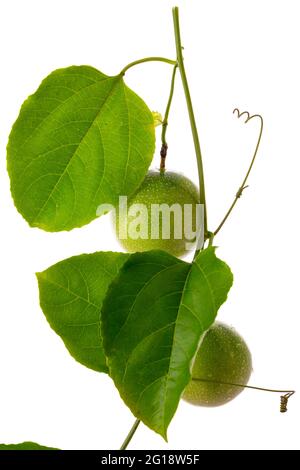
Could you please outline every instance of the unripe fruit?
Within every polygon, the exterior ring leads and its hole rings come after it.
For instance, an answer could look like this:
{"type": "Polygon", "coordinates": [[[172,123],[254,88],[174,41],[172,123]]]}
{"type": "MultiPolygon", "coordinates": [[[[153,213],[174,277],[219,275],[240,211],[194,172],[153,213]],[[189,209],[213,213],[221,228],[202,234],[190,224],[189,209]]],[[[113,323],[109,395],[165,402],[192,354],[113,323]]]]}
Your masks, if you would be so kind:
{"type": "MultiPolygon", "coordinates": [[[[197,204],[199,204],[199,194],[197,188],[189,179],[182,175],[171,172],[161,173],[157,171],[150,171],[141,186],[133,196],[128,199],[127,220],[117,210],[115,225],[118,239],[123,247],[129,252],[138,252],[156,249],[164,250],[175,256],[181,256],[187,253],[188,250],[192,249],[196,239],[195,235],[197,228],[197,204]],[[167,214],[169,215],[163,219],[161,211],[156,218],[151,216],[151,210],[156,210],[162,204],[168,205],[167,214]],[[146,211],[140,212],[134,211],[135,205],[144,205],[146,211]],[[191,216],[187,224],[184,215],[189,209],[191,212],[191,216]],[[188,228],[195,233],[192,239],[186,236],[188,228]],[[137,227],[138,237],[131,232],[129,227],[137,227]],[[181,217],[177,216],[172,210],[173,204],[177,205],[176,214],[181,213],[181,217]],[[166,235],[165,229],[170,222],[170,229],[166,235]],[[129,212],[131,207],[133,211],[129,212]],[[120,237],[120,233],[124,234],[120,237]]],[[[201,223],[198,215],[198,226],[201,223]]]]}
{"type": "Polygon", "coordinates": [[[243,338],[230,327],[217,321],[206,333],[198,351],[192,369],[192,378],[185,390],[182,398],[192,404],[200,406],[219,406],[225,404],[233,399],[245,389],[234,385],[226,385],[225,383],[246,385],[250,377],[252,370],[252,365],[251,354],[243,338]]]}

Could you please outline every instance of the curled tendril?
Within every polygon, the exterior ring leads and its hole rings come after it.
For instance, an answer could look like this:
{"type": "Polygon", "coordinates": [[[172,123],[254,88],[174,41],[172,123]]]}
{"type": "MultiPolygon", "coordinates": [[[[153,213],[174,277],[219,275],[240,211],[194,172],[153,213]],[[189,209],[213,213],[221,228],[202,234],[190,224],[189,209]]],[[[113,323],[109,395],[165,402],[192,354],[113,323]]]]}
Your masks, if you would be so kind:
{"type": "Polygon", "coordinates": [[[254,153],[249,167],[245,177],[237,192],[236,193],[235,198],[222,221],[214,232],[214,236],[219,232],[228,218],[237,202],[240,197],[242,196],[243,192],[248,186],[246,183],[255,161],[257,155],[261,140],[263,131],[263,127],[264,125],[262,116],[259,114],[250,115],[248,111],[241,112],[238,108],[233,109],[233,114],[237,114],[239,120],[242,116],[246,116],[245,125],[251,120],[256,119],[260,119],[260,129],[258,138],[254,153]]]}
{"type": "Polygon", "coordinates": [[[249,121],[250,117],[250,115],[248,111],[240,112],[241,111],[237,108],[236,107],[233,111],[233,114],[237,113],[238,118],[240,118],[244,115],[247,115],[247,118],[245,122],[246,124],[249,121]]]}
{"type": "Polygon", "coordinates": [[[233,111],[233,114],[237,113],[238,120],[239,119],[244,115],[248,116],[247,117],[245,121],[245,124],[249,122],[251,119],[258,118],[260,119],[262,124],[263,124],[263,119],[261,115],[259,114],[249,115],[251,114],[247,111],[239,112],[241,111],[237,108],[236,107],[233,111]]]}
{"type": "Polygon", "coordinates": [[[288,411],[287,404],[288,406],[288,401],[291,396],[294,395],[295,391],[291,391],[287,393],[286,394],[281,396],[280,399],[280,412],[283,413],[287,412],[288,411]]]}

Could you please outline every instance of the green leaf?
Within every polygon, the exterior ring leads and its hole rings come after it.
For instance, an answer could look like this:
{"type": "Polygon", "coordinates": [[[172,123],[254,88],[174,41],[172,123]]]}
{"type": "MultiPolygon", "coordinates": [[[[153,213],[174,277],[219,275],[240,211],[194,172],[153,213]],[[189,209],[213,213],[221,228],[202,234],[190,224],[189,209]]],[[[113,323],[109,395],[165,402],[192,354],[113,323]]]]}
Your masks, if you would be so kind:
{"type": "Polygon", "coordinates": [[[50,231],[68,230],[85,225],[95,219],[97,207],[102,203],[116,205],[119,195],[129,195],[135,191],[144,179],[153,156],[155,135],[154,130],[154,120],[151,112],[142,100],[126,86],[121,75],[110,77],[89,66],[74,66],[57,70],[44,79],[37,91],[25,101],[10,134],[7,152],[8,171],[11,179],[11,189],[16,207],[31,226],[50,231]]]}
{"type": "Polygon", "coordinates": [[[192,361],[197,351],[201,336],[214,322],[218,309],[226,299],[233,280],[231,272],[227,265],[216,257],[214,248],[210,247],[200,253],[191,265],[163,252],[157,251],[133,254],[125,263],[116,279],[112,282],[102,308],[102,330],[103,342],[110,373],[121,396],[136,417],[142,420],[146,425],[166,438],[167,428],[176,410],[182,393],[191,378],[190,371],[192,361]]]}
{"type": "Polygon", "coordinates": [[[100,328],[100,318],[102,303],[107,291],[108,287],[124,263],[130,256],[122,253],[99,252],[91,254],[85,254],[67,259],[56,264],[41,273],[37,273],[40,295],[40,301],[41,307],[51,327],[63,340],[71,355],[80,363],[96,371],[107,372],[106,358],[103,349],[100,328]]]}
{"type": "Polygon", "coordinates": [[[0,444],[0,450],[59,450],[59,449],[43,446],[33,442],[22,442],[24,443],[16,444],[0,444]]]}

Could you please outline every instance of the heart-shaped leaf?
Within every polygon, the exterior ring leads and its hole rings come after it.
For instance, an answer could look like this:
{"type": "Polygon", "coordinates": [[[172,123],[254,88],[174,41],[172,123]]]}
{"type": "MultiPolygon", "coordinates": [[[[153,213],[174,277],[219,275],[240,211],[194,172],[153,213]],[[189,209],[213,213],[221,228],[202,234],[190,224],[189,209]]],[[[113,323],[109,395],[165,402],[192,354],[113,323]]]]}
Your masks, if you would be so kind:
{"type": "Polygon", "coordinates": [[[121,253],[100,252],[91,254],[86,254],[69,258],[54,265],[43,272],[37,274],[40,294],[40,303],[43,311],[50,325],[56,333],[60,335],[71,355],[80,363],[96,371],[107,372],[106,358],[103,349],[100,328],[100,318],[102,303],[109,285],[116,276],[129,255],[121,253]]]}
{"type": "Polygon", "coordinates": [[[144,178],[152,159],[155,139],[153,115],[144,102],[124,84],[122,75],[110,77],[89,66],[73,66],[53,71],[41,84],[37,91],[24,102],[17,120],[13,126],[9,139],[7,157],[12,193],[16,207],[31,226],[38,227],[48,231],[68,230],[85,225],[95,219],[98,206],[102,204],[117,204],[119,195],[129,195],[136,190],[144,178]]]}
{"type": "Polygon", "coordinates": [[[59,449],[42,446],[36,443],[32,442],[22,442],[24,443],[16,444],[0,444],[0,450],[59,450],[59,449]]]}
{"type": "Polygon", "coordinates": [[[167,428],[176,410],[182,393],[191,378],[190,371],[192,361],[197,351],[201,336],[214,322],[218,309],[226,299],[233,280],[229,267],[215,256],[215,249],[210,247],[200,253],[192,264],[185,263],[164,252],[156,251],[133,254],[123,266],[118,275],[109,288],[103,304],[101,321],[103,342],[110,374],[123,399],[135,416],[143,421],[146,425],[166,438],[167,428]]]}

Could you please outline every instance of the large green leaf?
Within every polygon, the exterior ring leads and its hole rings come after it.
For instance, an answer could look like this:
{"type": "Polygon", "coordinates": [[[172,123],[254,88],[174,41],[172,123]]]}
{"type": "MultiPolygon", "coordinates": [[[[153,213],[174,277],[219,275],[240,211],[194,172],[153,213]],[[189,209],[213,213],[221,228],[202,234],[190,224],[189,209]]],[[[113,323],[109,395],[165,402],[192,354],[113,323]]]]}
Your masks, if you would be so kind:
{"type": "Polygon", "coordinates": [[[121,253],[99,252],[100,253],[86,254],[73,257],[60,262],[49,268],[45,271],[37,274],[40,294],[40,303],[43,311],[50,325],[58,335],[60,335],[70,353],[77,361],[90,368],[97,371],[107,372],[106,360],[103,349],[100,328],[100,322],[101,306],[109,285],[116,276],[129,255],[121,253]]]}
{"type": "Polygon", "coordinates": [[[123,399],[136,417],[140,419],[148,426],[166,438],[167,428],[176,410],[182,393],[190,378],[191,363],[197,351],[201,336],[214,321],[220,306],[226,300],[228,292],[232,284],[232,274],[227,265],[216,257],[214,248],[210,247],[200,253],[191,265],[163,252],[157,251],[133,254],[125,263],[116,279],[112,282],[102,307],[102,330],[103,342],[110,374],[123,399]]]}
{"type": "Polygon", "coordinates": [[[32,442],[22,442],[24,443],[16,444],[0,444],[0,450],[59,450],[57,449],[39,445],[39,444],[32,442]]]}
{"type": "Polygon", "coordinates": [[[85,225],[96,218],[97,207],[102,203],[116,205],[119,195],[128,195],[136,190],[144,178],[152,159],[154,148],[154,122],[152,114],[144,102],[125,85],[121,75],[110,77],[89,66],[74,66],[57,70],[44,79],[37,91],[24,102],[18,118],[13,127],[9,138],[7,159],[13,197],[17,208],[30,225],[49,231],[68,230],[85,225]]]}

